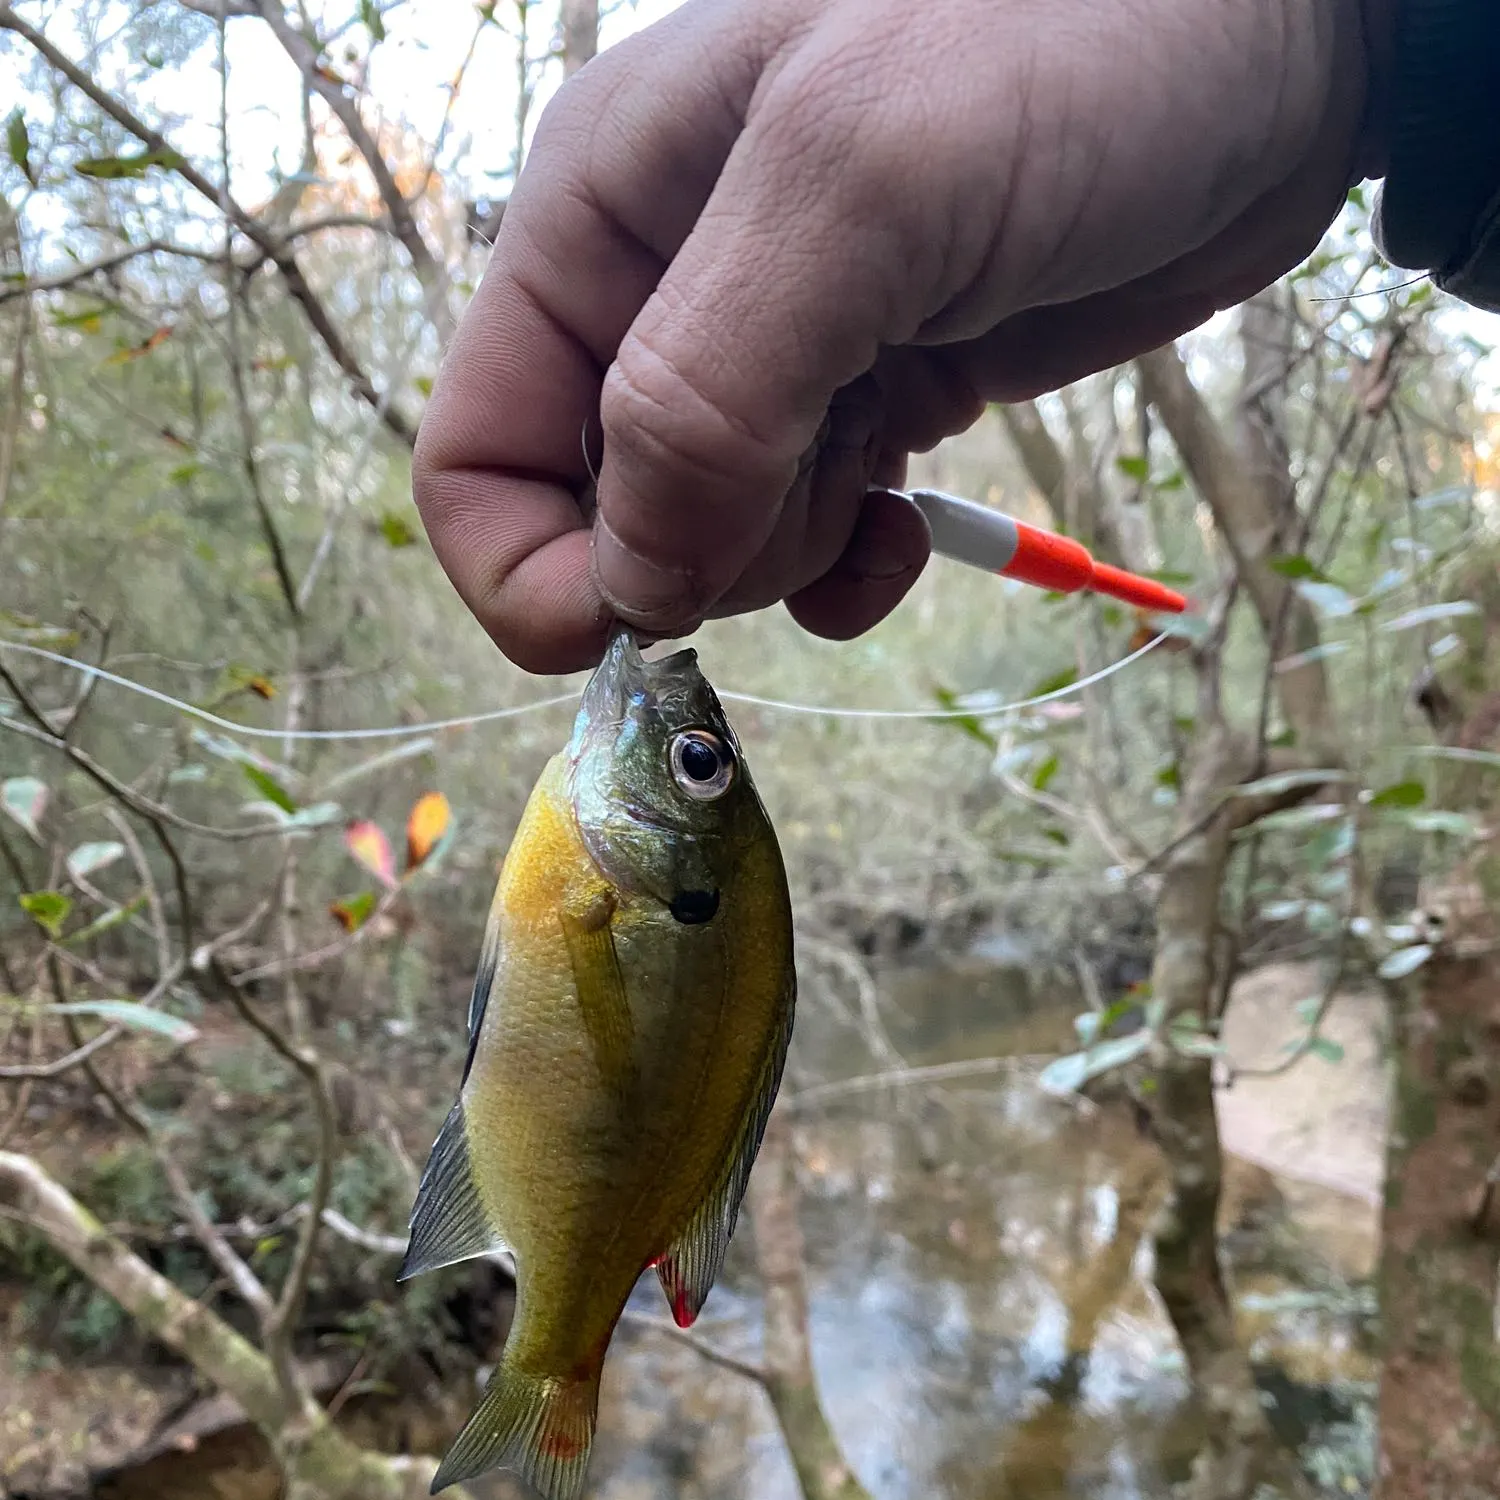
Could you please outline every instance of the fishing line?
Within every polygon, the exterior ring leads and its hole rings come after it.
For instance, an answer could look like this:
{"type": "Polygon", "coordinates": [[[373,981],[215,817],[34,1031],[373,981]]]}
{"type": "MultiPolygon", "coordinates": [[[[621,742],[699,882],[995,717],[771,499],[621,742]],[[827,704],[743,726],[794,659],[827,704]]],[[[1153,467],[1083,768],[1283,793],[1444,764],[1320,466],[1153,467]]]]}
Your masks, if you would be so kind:
{"type": "MultiPolygon", "coordinates": [[[[426,734],[522,717],[566,704],[577,705],[579,690],[477,714],[408,725],[361,729],[289,731],[234,722],[140,682],[88,663],[33,645],[0,639],[0,652],[14,652],[56,664],[162,704],[226,732],[250,738],[325,742],[419,737],[426,734]]],[[[1140,660],[1166,638],[1164,632],[1121,659],[1077,681],[1042,694],[1007,703],[947,709],[902,710],[815,705],[728,691],[718,693],[725,700],[776,712],[852,720],[917,720],[940,721],[999,717],[1076,695],[1140,660]]]]}

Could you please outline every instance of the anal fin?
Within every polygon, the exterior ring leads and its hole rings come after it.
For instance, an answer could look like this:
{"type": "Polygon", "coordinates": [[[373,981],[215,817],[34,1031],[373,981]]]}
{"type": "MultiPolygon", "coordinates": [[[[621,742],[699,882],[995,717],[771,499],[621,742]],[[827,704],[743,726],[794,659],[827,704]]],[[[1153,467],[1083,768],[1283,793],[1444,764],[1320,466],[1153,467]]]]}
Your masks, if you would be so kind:
{"type": "Polygon", "coordinates": [[[421,1179],[412,1213],[409,1245],[396,1280],[403,1281],[421,1273],[508,1249],[496,1227],[489,1222],[475,1182],[468,1144],[462,1100],[454,1105],[433,1147],[421,1179]]]}
{"type": "Polygon", "coordinates": [[[749,1179],[782,1078],[793,1021],[793,997],[789,996],[784,1015],[767,1056],[752,1100],[723,1171],[680,1235],[655,1267],[677,1326],[687,1328],[695,1321],[722,1268],[749,1179]]]}

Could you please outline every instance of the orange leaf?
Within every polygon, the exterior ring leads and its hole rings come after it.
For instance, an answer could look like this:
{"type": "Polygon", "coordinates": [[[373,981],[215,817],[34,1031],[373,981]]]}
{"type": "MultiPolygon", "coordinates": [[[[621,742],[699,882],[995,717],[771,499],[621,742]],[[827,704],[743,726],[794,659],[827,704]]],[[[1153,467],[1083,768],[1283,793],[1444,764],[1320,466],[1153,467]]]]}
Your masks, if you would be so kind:
{"type": "Polygon", "coordinates": [[[269,700],[275,697],[275,687],[267,677],[258,674],[248,678],[245,685],[251,691],[263,699],[269,700]]]}
{"type": "Polygon", "coordinates": [[[427,858],[448,827],[450,820],[449,802],[441,792],[431,792],[420,798],[411,811],[407,826],[407,871],[412,870],[420,866],[427,858]]]}
{"type": "Polygon", "coordinates": [[[153,331],[142,343],[129,348],[120,350],[108,357],[104,362],[106,366],[118,365],[141,357],[155,350],[173,334],[173,328],[168,325],[162,325],[153,331]]]}
{"type": "Polygon", "coordinates": [[[394,856],[389,842],[382,830],[370,821],[357,821],[348,826],[345,833],[345,842],[351,854],[384,885],[391,889],[396,884],[394,856]]]}

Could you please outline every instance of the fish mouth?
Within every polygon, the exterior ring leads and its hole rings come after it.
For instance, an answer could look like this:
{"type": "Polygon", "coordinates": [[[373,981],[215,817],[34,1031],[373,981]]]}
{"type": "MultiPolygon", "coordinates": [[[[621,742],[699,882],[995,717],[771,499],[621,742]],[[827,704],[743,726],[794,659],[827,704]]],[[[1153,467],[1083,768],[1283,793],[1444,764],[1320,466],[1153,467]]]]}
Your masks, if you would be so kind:
{"type": "Polygon", "coordinates": [[[629,718],[651,710],[670,718],[676,705],[684,705],[700,696],[707,685],[699,669],[696,650],[688,646],[657,660],[645,658],[634,629],[621,621],[612,629],[603,658],[583,691],[574,739],[575,745],[581,746],[581,736],[586,727],[620,726],[629,718]]]}

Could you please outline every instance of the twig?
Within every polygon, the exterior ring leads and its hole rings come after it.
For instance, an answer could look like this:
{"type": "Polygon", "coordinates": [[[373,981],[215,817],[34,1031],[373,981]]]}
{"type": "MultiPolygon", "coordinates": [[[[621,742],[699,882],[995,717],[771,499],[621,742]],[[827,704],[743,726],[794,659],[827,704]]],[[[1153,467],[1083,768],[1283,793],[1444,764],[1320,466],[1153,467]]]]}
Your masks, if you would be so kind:
{"type": "Polygon", "coordinates": [[[813,1085],[784,1097],[783,1107],[794,1112],[833,1100],[879,1091],[884,1088],[922,1086],[1035,1069],[1050,1059],[1050,1055],[1011,1055],[901,1068],[813,1085]]]}
{"type": "Polygon", "coordinates": [[[4,424],[0,429],[0,518],[4,515],[8,502],[14,471],[25,391],[26,350],[31,328],[31,306],[28,301],[23,307],[16,331],[15,350],[11,367],[4,424]]]}
{"type": "MultiPolygon", "coordinates": [[[[290,248],[271,234],[256,218],[231,199],[228,205],[237,226],[275,266],[327,350],[362,400],[379,411],[387,428],[409,448],[415,445],[416,428],[393,408],[382,408],[381,398],[304,275],[290,248]]],[[[221,192],[168,143],[164,136],[141,120],[17,13],[8,0],[0,0],[0,30],[9,30],[21,37],[57,72],[151,151],[163,153],[175,172],[207,201],[218,207],[221,192]]]]}
{"type": "MultiPolygon", "coordinates": [[[[24,724],[12,718],[0,718],[0,727],[36,741],[62,753],[79,769],[117,800],[146,818],[184,832],[225,841],[256,839],[285,833],[280,824],[263,824],[244,829],[225,829],[197,823],[143,796],[114,776],[88,754],[47,728],[24,724]]],[[[24,692],[12,673],[0,664],[0,678],[25,708],[24,692]]],[[[39,726],[48,724],[38,710],[34,716],[39,726]]]]}
{"type": "Polygon", "coordinates": [[[392,226],[392,232],[406,250],[417,278],[430,291],[438,291],[441,297],[436,310],[436,326],[442,343],[451,331],[446,299],[448,280],[446,269],[433,254],[381,150],[362,119],[357,104],[341,82],[327,75],[319,66],[320,49],[290,24],[280,0],[260,0],[258,12],[286,53],[301,72],[308,86],[323,99],[368,167],[392,226]]]}
{"type": "Polygon", "coordinates": [[[653,1315],[628,1310],[622,1315],[621,1322],[631,1327],[657,1333],[687,1347],[707,1361],[765,1388],[768,1380],[766,1372],[757,1366],[728,1354],[700,1335],[653,1315]]]}
{"type": "Polygon", "coordinates": [[[244,375],[240,328],[240,287],[243,283],[233,270],[234,219],[229,200],[231,164],[228,108],[227,7],[221,3],[218,18],[219,124],[221,159],[220,207],[224,223],[224,290],[227,301],[226,357],[240,428],[241,448],[240,463],[285,604],[294,621],[301,615],[285,548],[264,492],[256,456],[256,430],[244,375]]]}
{"type": "MultiPolygon", "coordinates": [[[[204,1210],[181,1167],[156,1134],[149,1120],[99,1072],[91,1056],[81,1062],[92,1085],[110,1104],[118,1117],[130,1126],[151,1149],[184,1216],[199,1243],[247,1305],[263,1320],[271,1313],[270,1296],[251,1269],[222,1236],[204,1210]]],[[[67,989],[62,970],[54,955],[49,955],[47,970],[58,1004],[67,1004],[67,989]]],[[[63,1017],[71,1039],[81,1048],[82,1042],[74,1016],[63,1017]]]]}

